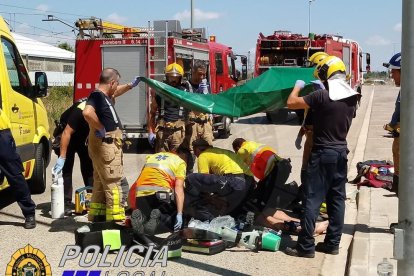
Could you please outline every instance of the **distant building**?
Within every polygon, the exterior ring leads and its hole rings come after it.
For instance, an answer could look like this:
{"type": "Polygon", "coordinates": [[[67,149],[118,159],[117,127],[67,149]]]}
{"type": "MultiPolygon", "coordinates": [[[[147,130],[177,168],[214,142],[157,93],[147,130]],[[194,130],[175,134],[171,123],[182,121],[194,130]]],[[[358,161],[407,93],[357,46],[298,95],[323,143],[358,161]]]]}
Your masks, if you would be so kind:
{"type": "Polygon", "coordinates": [[[49,86],[73,86],[74,80],[75,53],[62,49],[58,47],[41,42],[12,32],[12,34],[16,42],[16,45],[29,71],[29,75],[31,79],[32,83],[34,83],[34,76],[36,71],[41,71],[46,72],[48,80],[49,86]]]}

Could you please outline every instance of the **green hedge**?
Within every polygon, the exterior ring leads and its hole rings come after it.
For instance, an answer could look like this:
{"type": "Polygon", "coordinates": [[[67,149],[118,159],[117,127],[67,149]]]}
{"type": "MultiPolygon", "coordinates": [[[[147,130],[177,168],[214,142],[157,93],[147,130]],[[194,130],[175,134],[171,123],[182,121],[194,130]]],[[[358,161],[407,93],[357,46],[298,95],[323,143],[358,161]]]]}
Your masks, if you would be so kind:
{"type": "Polygon", "coordinates": [[[48,116],[50,128],[50,133],[52,134],[55,127],[54,121],[59,119],[61,115],[68,107],[72,105],[73,99],[73,93],[74,87],[70,86],[65,86],[61,87],[49,87],[49,91],[48,96],[42,99],[48,113],[48,116]]]}

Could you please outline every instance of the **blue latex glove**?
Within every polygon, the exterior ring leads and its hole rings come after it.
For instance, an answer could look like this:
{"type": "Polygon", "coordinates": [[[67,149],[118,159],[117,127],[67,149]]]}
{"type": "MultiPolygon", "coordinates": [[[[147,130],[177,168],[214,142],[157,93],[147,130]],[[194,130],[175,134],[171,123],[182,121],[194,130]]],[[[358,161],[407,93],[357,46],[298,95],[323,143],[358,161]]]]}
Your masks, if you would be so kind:
{"type": "Polygon", "coordinates": [[[55,165],[52,170],[52,171],[54,174],[58,174],[61,173],[62,170],[65,163],[65,158],[59,157],[57,160],[56,164],[55,165]]]}
{"type": "Polygon", "coordinates": [[[295,88],[303,89],[305,85],[305,82],[302,80],[297,80],[295,84],[295,88]]]}
{"type": "Polygon", "coordinates": [[[325,87],[323,83],[319,80],[315,80],[310,82],[313,84],[315,90],[324,89],[325,89],[325,87]]]}
{"type": "Polygon", "coordinates": [[[178,231],[181,230],[183,224],[183,220],[181,212],[180,214],[179,212],[176,216],[176,222],[174,226],[174,231],[178,231]]]}
{"type": "Polygon", "coordinates": [[[154,133],[150,132],[148,135],[148,141],[152,148],[153,147],[155,146],[156,135],[154,133]]]}
{"type": "Polygon", "coordinates": [[[137,86],[140,82],[141,81],[141,77],[140,76],[137,76],[130,82],[130,86],[133,88],[137,86]]]}
{"type": "Polygon", "coordinates": [[[106,133],[106,131],[104,127],[102,129],[98,130],[95,131],[95,136],[98,138],[104,138],[106,133]]]}

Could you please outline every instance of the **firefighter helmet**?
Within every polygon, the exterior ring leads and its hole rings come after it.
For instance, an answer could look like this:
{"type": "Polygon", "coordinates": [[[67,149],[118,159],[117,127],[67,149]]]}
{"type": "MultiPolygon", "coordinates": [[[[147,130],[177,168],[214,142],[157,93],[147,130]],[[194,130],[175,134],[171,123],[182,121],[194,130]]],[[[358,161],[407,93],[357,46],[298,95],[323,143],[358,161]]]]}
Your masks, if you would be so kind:
{"type": "Polygon", "coordinates": [[[325,58],[329,56],[327,53],[323,52],[316,52],[310,56],[309,60],[311,64],[312,65],[316,65],[325,58]]]}
{"type": "Polygon", "coordinates": [[[383,63],[383,66],[387,67],[389,69],[401,69],[401,53],[397,53],[392,57],[388,63],[383,63]]]}
{"type": "Polygon", "coordinates": [[[183,77],[184,73],[184,71],[182,67],[177,63],[173,63],[166,66],[165,70],[165,74],[168,76],[178,76],[183,77]]]}
{"type": "Polygon", "coordinates": [[[314,72],[314,76],[322,81],[325,81],[332,77],[333,75],[337,73],[341,73],[346,74],[346,69],[345,65],[341,59],[335,56],[329,56],[319,62],[315,68],[314,72]]]}

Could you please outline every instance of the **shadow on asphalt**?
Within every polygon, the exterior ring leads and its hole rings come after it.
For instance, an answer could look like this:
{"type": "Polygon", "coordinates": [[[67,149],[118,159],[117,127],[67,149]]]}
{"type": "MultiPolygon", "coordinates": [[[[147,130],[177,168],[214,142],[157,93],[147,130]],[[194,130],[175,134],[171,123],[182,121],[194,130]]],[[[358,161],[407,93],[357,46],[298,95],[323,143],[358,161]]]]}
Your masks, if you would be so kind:
{"type": "Polygon", "coordinates": [[[15,198],[10,188],[8,188],[6,189],[1,191],[0,196],[0,209],[7,207],[7,206],[12,204],[12,203],[16,202],[15,198]]]}
{"type": "Polygon", "coordinates": [[[250,275],[248,274],[242,273],[224,268],[201,262],[184,258],[180,258],[176,259],[172,259],[171,261],[185,265],[190,267],[194,267],[204,271],[208,271],[208,272],[220,275],[235,275],[239,276],[250,275]]]}
{"type": "MultiPolygon", "coordinates": [[[[364,233],[390,233],[390,229],[385,228],[371,227],[365,224],[356,224],[355,227],[355,231],[361,232],[364,233]]],[[[351,235],[354,235],[354,232],[352,231],[353,225],[347,224],[344,225],[343,233],[351,235]]]]}

